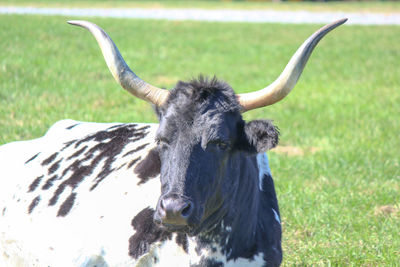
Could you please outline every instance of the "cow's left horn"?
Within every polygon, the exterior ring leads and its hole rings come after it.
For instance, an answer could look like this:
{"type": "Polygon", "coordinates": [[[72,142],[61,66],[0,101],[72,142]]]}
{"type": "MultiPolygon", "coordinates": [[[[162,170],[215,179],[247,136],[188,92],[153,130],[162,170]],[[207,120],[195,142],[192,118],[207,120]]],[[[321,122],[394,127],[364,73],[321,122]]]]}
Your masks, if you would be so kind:
{"type": "Polygon", "coordinates": [[[272,84],[260,90],[250,93],[238,94],[238,98],[244,112],[250,110],[274,104],[282,99],[289,94],[297,82],[313,50],[320,40],[329,32],[340,25],[346,22],[348,18],[345,18],[326,25],[309,37],[301,46],[292,57],[282,73],[272,84]]]}
{"type": "Polygon", "coordinates": [[[163,105],[169,94],[167,90],[158,88],[147,83],[141,79],[131,70],[122,57],[118,49],[112,40],[105,31],[95,24],[85,21],[68,21],[69,24],[80,26],[89,30],[95,38],[100,47],[107,65],[113,76],[120,85],[129,92],[138,97],[159,106],[163,105]]]}

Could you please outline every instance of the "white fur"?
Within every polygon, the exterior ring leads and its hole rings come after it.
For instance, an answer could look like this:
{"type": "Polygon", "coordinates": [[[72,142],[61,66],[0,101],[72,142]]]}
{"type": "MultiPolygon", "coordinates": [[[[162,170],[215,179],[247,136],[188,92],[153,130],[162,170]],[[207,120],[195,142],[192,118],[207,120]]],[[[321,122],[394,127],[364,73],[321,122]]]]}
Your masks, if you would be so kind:
{"type": "Polygon", "coordinates": [[[261,153],[257,154],[257,160],[259,172],[259,187],[261,191],[264,191],[263,187],[262,189],[262,184],[264,177],[264,175],[267,175],[272,176],[271,171],[269,165],[268,157],[266,153],[261,153]]]}
{"type": "MultiPolygon", "coordinates": [[[[86,178],[76,189],[77,195],[73,208],[65,217],[56,217],[60,204],[69,196],[71,190],[68,186],[60,196],[56,206],[48,206],[48,202],[61,181],[56,181],[51,190],[36,190],[31,193],[27,192],[29,186],[35,177],[40,176],[45,168],[40,163],[55,151],[60,151],[66,141],[72,140],[83,137],[90,133],[109,128],[115,124],[84,123],[69,130],[64,129],[77,122],[66,120],[57,123],[51,127],[44,137],[29,141],[14,142],[0,147],[0,161],[2,172],[2,178],[0,182],[0,213],[5,207],[4,216],[0,216],[0,229],[1,255],[0,266],[18,266],[27,264],[27,266],[78,266],[106,262],[111,266],[133,264],[133,260],[128,254],[129,239],[134,233],[131,222],[135,215],[148,206],[155,207],[160,193],[159,179],[150,179],[147,183],[137,186],[138,181],[131,168],[128,172],[125,167],[116,171],[99,184],[94,191],[89,190],[101,164],[93,171],[92,175],[86,178]],[[28,215],[28,207],[33,198],[41,195],[41,200],[32,213],[28,215]],[[38,152],[42,152],[37,158],[28,164],[24,164],[27,160],[38,152]]],[[[157,125],[151,125],[150,134],[144,139],[138,141],[124,149],[123,153],[147,142],[153,143],[154,135],[157,125]]],[[[116,167],[128,162],[133,158],[127,157],[113,163],[116,167]]],[[[63,151],[64,161],[72,152],[72,146],[63,151]]],[[[151,146],[140,152],[146,155],[151,146]]],[[[61,168],[56,173],[62,172],[61,168]]]]}
{"type": "MultiPolygon", "coordinates": [[[[44,137],[33,140],[10,143],[0,147],[0,168],[2,173],[0,180],[0,267],[29,266],[55,266],[59,267],[84,266],[183,266],[199,262],[205,256],[224,262],[225,266],[262,266],[262,255],[258,255],[253,261],[242,259],[227,262],[219,249],[215,252],[209,249],[202,249],[199,255],[195,249],[197,245],[196,238],[188,238],[188,254],[175,242],[175,234],[170,241],[153,244],[148,253],[136,260],[128,255],[129,239],[135,232],[131,224],[132,219],[141,211],[148,207],[155,208],[160,192],[160,183],[158,178],[151,179],[138,187],[138,180],[132,170],[125,167],[115,171],[100,183],[93,191],[88,190],[104,162],[100,162],[96,169],[74,190],[77,194],[73,207],[65,217],[56,217],[60,205],[70,194],[71,188],[67,187],[60,196],[56,206],[48,206],[48,202],[61,181],[56,181],[50,190],[40,190],[46,179],[45,177],[34,192],[27,192],[30,184],[49,167],[42,167],[41,162],[56,151],[60,151],[64,147],[64,143],[110,127],[116,124],[82,123],[69,130],[65,128],[79,122],[64,120],[53,125],[44,137]],[[33,198],[39,195],[42,199],[30,215],[27,209],[33,198]],[[24,163],[37,152],[42,152],[28,164],[24,163]]],[[[157,124],[149,124],[150,128],[147,137],[123,148],[122,154],[146,143],[152,143],[139,153],[143,158],[152,147],[157,124]]],[[[111,167],[116,168],[138,156],[138,154],[131,157],[119,158],[111,167]]],[[[72,145],[58,155],[64,159],[63,164],[68,164],[67,157],[73,153],[72,145]]],[[[256,157],[263,160],[260,169],[265,171],[269,169],[266,155],[256,157]]],[[[55,172],[59,174],[63,170],[62,166],[55,172]]]]}
{"type": "Polygon", "coordinates": [[[272,210],[274,214],[275,219],[280,225],[281,222],[279,216],[276,211],[272,208],[272,210]]]}

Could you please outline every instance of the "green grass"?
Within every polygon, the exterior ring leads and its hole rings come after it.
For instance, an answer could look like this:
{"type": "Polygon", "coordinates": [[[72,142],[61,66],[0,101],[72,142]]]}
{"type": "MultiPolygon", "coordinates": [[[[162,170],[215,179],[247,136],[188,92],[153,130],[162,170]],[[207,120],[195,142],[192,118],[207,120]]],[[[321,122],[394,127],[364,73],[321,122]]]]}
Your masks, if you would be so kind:
{"type": "MultiPolygon", "coordinates": [[[[282,215],[283,229],[284,266],[397,266],[400,261],[400,151],[400,49],[400,28],[395,26],[342,26],[323,39],[312,56],[296,88],[286,99],[275,105],[246,113],[245,119],[272,118],[281,130],[281,145],[294,147],[304,152],[297,155],[284,154],[273,151],[269,153],[282,215]]],[[[108,71],[93,37],[83,29],[67,25],[65,17],[51,17],[2,15],[0,21],[0,143],[39,137],[56,121],[65,118],[87,121],[107,122],[118,121],[156,122],[156,118],[149,105],[132,97],[116,84],[108,71]]],[[[315,25],[254,24],[155,21],[96,18],[92,20],[105,28],[117,44],[128,63],[142,78],[158,86],[170,88],[179,79],[188,79],[201,73],[217,76],[227,81],[239,92],[262,88],[277,77],[294,51],[319,26],[315,25]]]]}
{"type": "Polygon", "coordinates": [[[187,0],[173,0],[155,1],[139,0],[135,1],[127,0],[71,0],[67,1],[63,0],[0,0],[0,5],[7,6],[11,5],[26,6],[49,7],[79,7],[102,8],[192,8],[215,9],[236,9],[259,10],[265,9],[284,10],[291,11],[295,10],[324,11],[370,12],[389,13],[400,12],[400,2],[392,1],[362,1],[342,2],[338,1],[334,2],[270,2],[248,1],[221,1],[205,0],[201,1],[187,0]]]}

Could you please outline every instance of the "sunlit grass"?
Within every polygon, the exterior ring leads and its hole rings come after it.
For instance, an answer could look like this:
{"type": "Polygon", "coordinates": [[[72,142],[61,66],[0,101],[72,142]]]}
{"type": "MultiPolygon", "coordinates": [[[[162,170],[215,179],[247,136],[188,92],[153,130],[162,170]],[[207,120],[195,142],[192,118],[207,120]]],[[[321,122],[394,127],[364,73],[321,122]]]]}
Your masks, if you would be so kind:
{"type": "MultiPolygon", "coordinates": [[[[294,91],[283,101],[273,106],[245,113],[245,119],[272,118],[281,130],[281,144],[289,149],[269,153],[282,214],[284,258],[284,265],[316,266],[395,266],[399,263],[400,196],[400,119],[400,49],[400,28],[393,26],[368,27],[356,26],[342,26],[327,36],[316,49],[294,91]]],[[[86,121],[109,122],[156,122],[151,106],[127,94],[115,82],[108,71],[93,37],[86,30],[68,25],[64,17],[18,16],[0,16],[0,143],[39,137],[57,120],[67,118],[86,121]]],[[[319,25],[250,24],[228,23],[178,22],[91,18],[111,35],[128,63],[140,77],[160,87],[171,88],[178,79],[186,80],[199,74],[216,75],[230,83],[237,93],[262,88],[277,77],[294,51],[319,25]]]]}

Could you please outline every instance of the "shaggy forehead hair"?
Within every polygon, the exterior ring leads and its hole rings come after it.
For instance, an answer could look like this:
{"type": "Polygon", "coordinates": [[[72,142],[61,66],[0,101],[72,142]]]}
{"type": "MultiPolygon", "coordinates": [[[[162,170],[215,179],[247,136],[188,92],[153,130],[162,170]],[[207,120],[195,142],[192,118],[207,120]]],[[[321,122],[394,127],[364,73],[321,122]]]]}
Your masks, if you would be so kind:
{"type": "Polygon", "coordinates": [[[162,110],[164,114],[167,109],[173,107],[175,111],[183,115],[188,116],[193,120],[198,116],[211,109],[222,113],[231,112],[240,114],[240,106],[235,93],[231,87],[226,83],[214,77],[210,79],[200,75],[199,77],[188,82],[179,81],[171,91],[170,95],[166,104],[162,110]]]}

